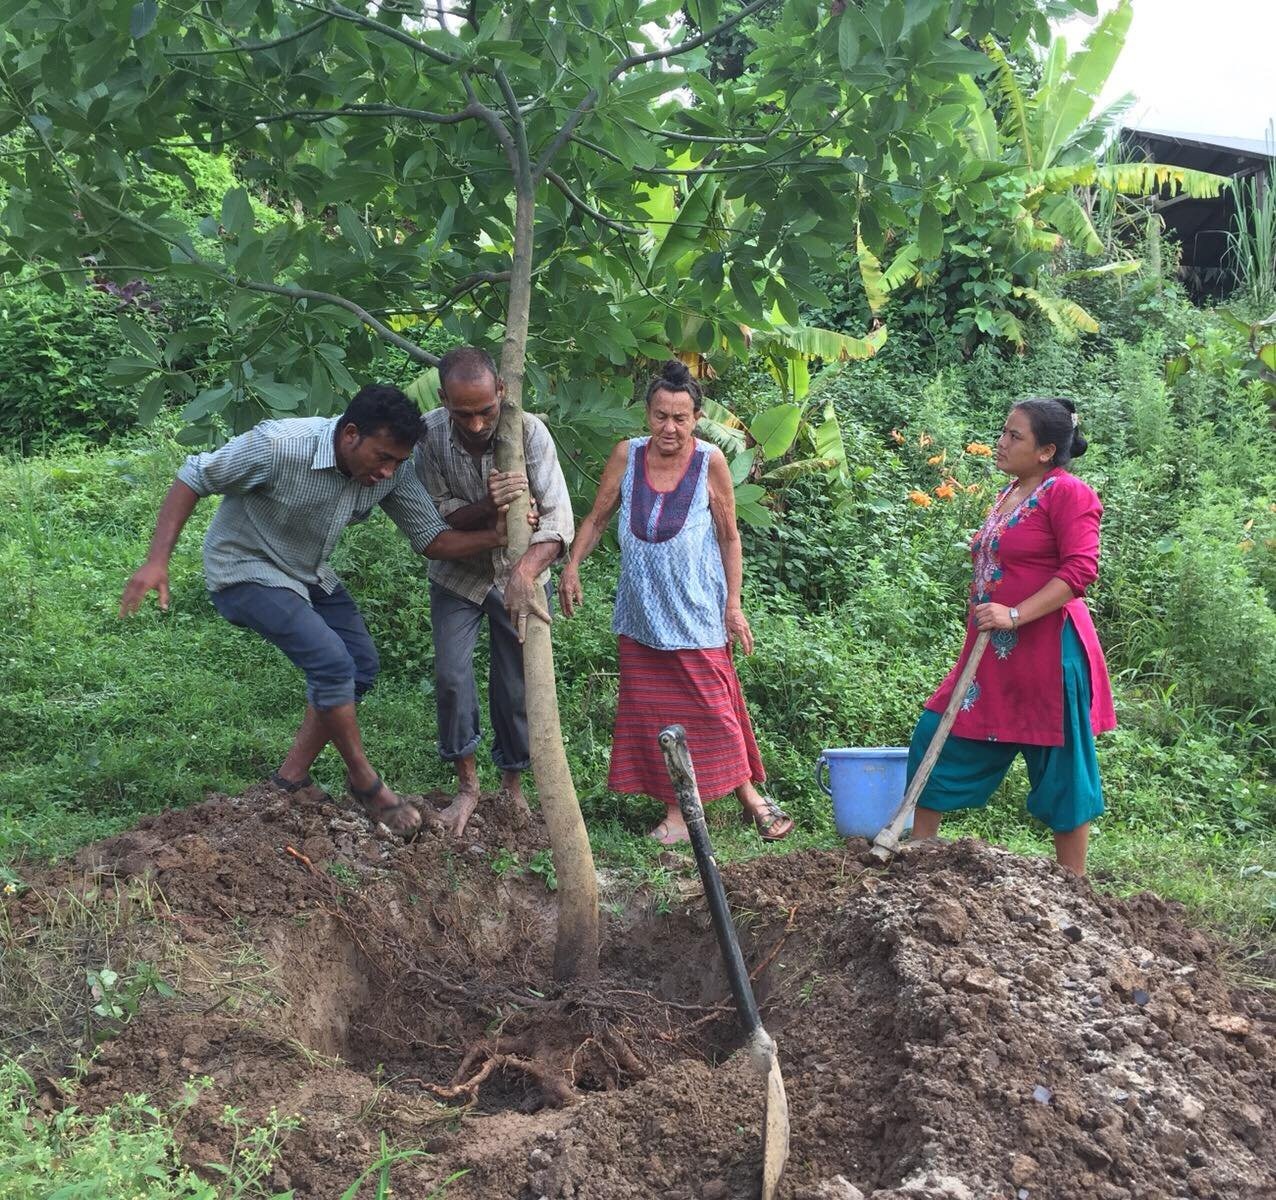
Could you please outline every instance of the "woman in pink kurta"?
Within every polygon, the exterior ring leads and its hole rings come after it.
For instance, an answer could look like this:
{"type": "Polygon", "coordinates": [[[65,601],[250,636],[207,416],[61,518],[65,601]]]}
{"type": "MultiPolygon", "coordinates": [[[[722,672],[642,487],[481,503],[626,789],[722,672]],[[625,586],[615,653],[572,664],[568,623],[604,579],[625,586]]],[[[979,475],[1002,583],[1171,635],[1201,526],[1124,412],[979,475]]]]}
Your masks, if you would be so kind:
{"type": "Polygon", "coordinates": [[[1059,862],[1083,874],[1090,821],[1104,810],[1093,736],[1116,726],[1107,668],[1083,594],[1097,576],[1101,505],[1093,489],[1064,468],[1086,449],[1071,401],[1041,398],[1022,402],[1011,410],[997,444],[997,465],[1014,478],[997,499],[971,545],[974,569],[966,643],[955,666],[928,702],[910,745],[909,776],[924,754],[979,630],[991,631],[990,645],[965,696],[948,741],[920,798],[914,824],[914,838],[933,836],[945,811],[985,805],[1018,753],[1025,757],[1030,781],[1028,810],[1052,828],[1059,862]]]}

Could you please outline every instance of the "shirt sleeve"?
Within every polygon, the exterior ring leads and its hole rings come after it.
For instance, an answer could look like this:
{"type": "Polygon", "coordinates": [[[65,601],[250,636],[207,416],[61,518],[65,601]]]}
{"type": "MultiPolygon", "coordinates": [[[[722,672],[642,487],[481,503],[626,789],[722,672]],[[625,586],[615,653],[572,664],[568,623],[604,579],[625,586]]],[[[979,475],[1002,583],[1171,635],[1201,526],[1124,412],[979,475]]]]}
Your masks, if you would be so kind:
{"type": "Polygon", "coordinates": [[[177,478],[202,497],[214,494],[244,494],[265,486],[270,481],[274,459],[274,442],[259,429],[253,429],[232,439],[217,450],[188,456],[177,472],[177,478]]]}
{"type": "Polygon", "coordinates": [[[417,478],[431,499],[438,513],[445,518],[454,511],[466,506],[471,502],[452,494],[431,436],[427,434],[418,444],[414,453],[413,466],[417,478]]]}
{"type": "Polygon", "coordinates": [[[1070,478],[1066,486],[1053,488],[1049,506],[1049,517],[1058,548],[1060,562],[1053,577],[1064,581],[1077,597],[1084,595],[1087,588],[1097,578],[1100,546],[1100,522],[1103,510],[1097,494],[1080,480],[1070,478]]]}
{"type": "Polygon", "coordinates": [[[380,502],[381,507],[407,537],[415,553],[423,553],[434,539],[449,528],[440,515],[438,509],[411,466],[406,464],[399,468],[395,487],[380,502]]]}
{"type": "Polygon", "coordinates": [[[539,527],[531,534],[530,543],[558,541],[564,553],[574,539],[574,521],[569,493],[552,437],[543,422],[530,414],[524,414],[524,447],[530,491],[537,502],[539,513],[539,527]]]}

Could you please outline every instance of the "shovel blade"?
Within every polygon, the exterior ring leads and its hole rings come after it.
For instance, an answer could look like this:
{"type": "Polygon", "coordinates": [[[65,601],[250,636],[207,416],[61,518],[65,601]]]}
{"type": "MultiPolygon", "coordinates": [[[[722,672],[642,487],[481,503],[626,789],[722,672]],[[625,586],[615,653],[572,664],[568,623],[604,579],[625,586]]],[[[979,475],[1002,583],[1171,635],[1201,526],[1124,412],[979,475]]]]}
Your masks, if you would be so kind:
{"type": "Polygon", "coordinates": [[[764,1150],[763,1157],[762,1200],[774,1200],[789,1154],[790,1128],[787,1098],[777,1057],[773,1056],[767,1074],[767,1089],[764,1116],[764,1150]]]}

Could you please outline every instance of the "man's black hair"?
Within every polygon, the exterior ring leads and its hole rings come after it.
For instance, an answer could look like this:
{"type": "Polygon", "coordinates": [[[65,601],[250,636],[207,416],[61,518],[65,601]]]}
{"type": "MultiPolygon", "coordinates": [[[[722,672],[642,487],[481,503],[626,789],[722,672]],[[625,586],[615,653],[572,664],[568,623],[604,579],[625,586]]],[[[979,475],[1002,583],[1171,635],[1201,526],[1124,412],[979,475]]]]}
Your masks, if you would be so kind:
{"type": "Polygon", "coordinates": [[[495,382],[499,377],[498,369],[491,355],[481,348],[470,346],[459,346],[447,351],[438,364],[440,387],[445,390],[448,380],[453,378],[465,382],[476,381],[489,374],[495,382]]]}
{"type": "Polygon", "coordinates": [[[420,434],[421,414],[418,406],[396,386],[382,384],[372,384],[364,387],[354,396],[339,423],[338,429],[352,423],[362,437],[383,433],[398,445],[411,446],[415,444],[420,434]]]}

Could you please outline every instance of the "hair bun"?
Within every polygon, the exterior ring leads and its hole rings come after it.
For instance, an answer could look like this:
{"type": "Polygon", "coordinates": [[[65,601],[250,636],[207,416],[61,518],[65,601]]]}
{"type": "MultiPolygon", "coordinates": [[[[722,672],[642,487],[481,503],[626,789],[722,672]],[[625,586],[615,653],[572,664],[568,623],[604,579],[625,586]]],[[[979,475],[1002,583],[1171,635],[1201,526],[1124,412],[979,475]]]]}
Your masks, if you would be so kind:
{"type": "Polygon", "coordinates": [[[687,365],[676,359],[665,360],[662,365],[660,373],[661,379],[671,384],[679,385],[683,389],[690,382],[695,382],[687,365]]]}

